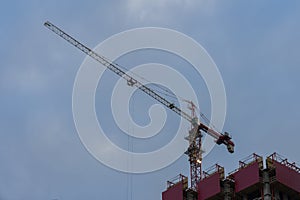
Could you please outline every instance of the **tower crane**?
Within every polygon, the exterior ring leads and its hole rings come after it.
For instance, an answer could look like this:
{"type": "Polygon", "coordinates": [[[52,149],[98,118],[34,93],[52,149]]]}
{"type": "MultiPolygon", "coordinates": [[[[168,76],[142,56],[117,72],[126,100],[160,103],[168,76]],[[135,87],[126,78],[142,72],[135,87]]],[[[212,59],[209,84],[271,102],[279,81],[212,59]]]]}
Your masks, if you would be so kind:
{"type": "Polygon", "coordinates": [[[43,25],[65,40],[110,70],[127,81],[128,86],[134,86],[159,102],[171,110],[191,123],[191,129],[188,136],[186,138],[189,142],[189,148],[185,153],[189,156],[189,160],[191,168],[191,187],[196,190],[196,184],[201,178],[201,166],[202,156],[201,143],[202,131],[213,137],[218,145],[224,144],[229,152],[232,153],[234,152],[234,144],[231,139],[231,138],[227,132],[221,133],[200,122],[198,118],[193,113],[194,105],[191,101],[192,115],[188,114],[182,110],[173,103],[169,101],[133,77],[129,75],[123,70],[115,63],[111,61],[107,58],[103,56],[98,54],[94,51],[81,43],[47,20],[43,25]]]}

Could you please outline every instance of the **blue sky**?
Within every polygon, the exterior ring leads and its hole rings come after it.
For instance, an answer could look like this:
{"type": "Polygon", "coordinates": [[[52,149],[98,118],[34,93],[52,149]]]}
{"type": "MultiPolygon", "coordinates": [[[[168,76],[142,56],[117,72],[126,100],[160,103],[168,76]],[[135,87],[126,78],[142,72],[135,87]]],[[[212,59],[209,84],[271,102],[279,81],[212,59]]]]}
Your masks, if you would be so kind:
{"type": "MultiPolygon", "coordinates": [[[[217,162],[229,172],[238,166],[238,160],[254,152],[264,156],[275,151],[288,157],[291,161],[300,162],[298,145],[299,141],[300,98],[299,91],[300,58],[298,54],[300,43],[299,9],[300,1],[249,1],[245,2],[205,0],[167,0],[81,1],[46,1],[3,1],[0,10],[0,40],[1,44],[0,75],[1,105],[0,124],[1,129],[0,152],[0,199],[10,200],[33,199],[141,199],[161,199],[161,192],[165,189],[166,181],[180,173],[189,174],[187,158],[183,156],[170,166],[156,172],[145,174],[127,174],[113,170],[99,163],[85,150],[76,132],[72,115],[72,95],[73,83],[78,69],[85,55],[56,36],[44,27],[43,23],[48,20],[62,28],[90,47],[94,47],[100,42],[112,35],[128,29],[147,26],[155,26],[169,28],[179,31],[191,37],[204,46],[217,65],[223,78],[227,94],[227,115],[224,129],[232,133],[236,146],[236,154],[230,155],[221,147],[215,147],[204,160],[204,169],[217,162]]],[[[203,91],[201,108],[205,113],[209,113],[209,100],[207,91],[203,91]]],[[[119,60],[126,66],[131,63],[130,57],[119,60]]],[[[107,74],[108,81],[115,81],[116,77],[107,74]]],[[[137,109],[143,109],[143,103],[137,103],[137,109]]],[[[171,114],[171,120],[179,120],[171,114]]],[[[122,143],[116,136],[114,141],[122,143]]],[[[149,59],[134,61],[139,63],[149,59]]]]}

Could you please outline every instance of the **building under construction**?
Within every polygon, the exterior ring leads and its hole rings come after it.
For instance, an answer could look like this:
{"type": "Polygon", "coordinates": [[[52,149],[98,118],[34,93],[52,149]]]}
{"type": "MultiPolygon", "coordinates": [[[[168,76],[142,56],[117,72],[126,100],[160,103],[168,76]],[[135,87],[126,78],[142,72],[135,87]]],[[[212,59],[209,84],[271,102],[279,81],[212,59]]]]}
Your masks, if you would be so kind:
{"type": "Polygon", "coordinates": [[[218,165],[216,165],[203,173],[203,177],[198,181],[196,190],[188,187],[188,178],[180,174],[175,180],[168,181],[167,186],[167,190],[162,193],[162,200],[225,200],[229,199],[238,200],[300,200],[300,168],[296,166],[296,164],[289,161],[276,153],[274,153],[266,158],[264,167],[263,159],[261,156],[254,154],[239,162],[239,167],[226,177],[225,176],[224,168],[218,165]]]}

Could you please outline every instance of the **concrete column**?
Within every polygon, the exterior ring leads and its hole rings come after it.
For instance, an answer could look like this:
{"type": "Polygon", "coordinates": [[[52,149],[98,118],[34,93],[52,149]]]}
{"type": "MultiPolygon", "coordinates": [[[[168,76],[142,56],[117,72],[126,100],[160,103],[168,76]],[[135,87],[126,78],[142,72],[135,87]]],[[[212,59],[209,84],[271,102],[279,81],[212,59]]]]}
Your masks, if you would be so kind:
{"type": "Polygon", "coordinates": [[[230,184],[226,182],[224,184],[224,200],[231,200],[232,199],[231,196],[231,191],[230,184]]]}
{"type": "Polygon", "coordinates": [[[271,196],[270,182],[269,175],[267,171],[263,171],[263,184],[264,184],[263,188],[264,200],[271,200],[272,197],[271,196]]]}

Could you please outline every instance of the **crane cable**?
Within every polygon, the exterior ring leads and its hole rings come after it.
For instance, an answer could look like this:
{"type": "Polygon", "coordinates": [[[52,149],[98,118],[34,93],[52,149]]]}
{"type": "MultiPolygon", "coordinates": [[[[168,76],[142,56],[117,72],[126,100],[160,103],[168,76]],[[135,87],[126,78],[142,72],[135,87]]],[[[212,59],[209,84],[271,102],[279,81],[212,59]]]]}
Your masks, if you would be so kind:
{"type": "MultiPolygon", "coordinates": [[[[127,74],[130,74],[135,76],[146,82],[147,83],[143,83],[144,85],[146,84],[150,84],[150,86],[152,85],[158,88],[158,89],[154,89],[152,86],[151,89],[165,96],[167,96],[173,99],[174,100],[185,102],[189,102],[186,99],[178,95],[176,95],[169,90],[159,84],[151,82],[151,81],[140,75],[132,71],[127,68],[116,63],[113,64],[115,64],[119,67],[126,71],[127,74]],[[160,91],[161,89],[163,91],[160,91]],[[159,88],[160,90],[158,90],[159,88]]],[[[201,112],[199,108],[195,106],[196,110],[201,118],[205,121],[205,123],[216,130],[217,130],[215,126],[208,118],[205,114],[201,112]]]]}

